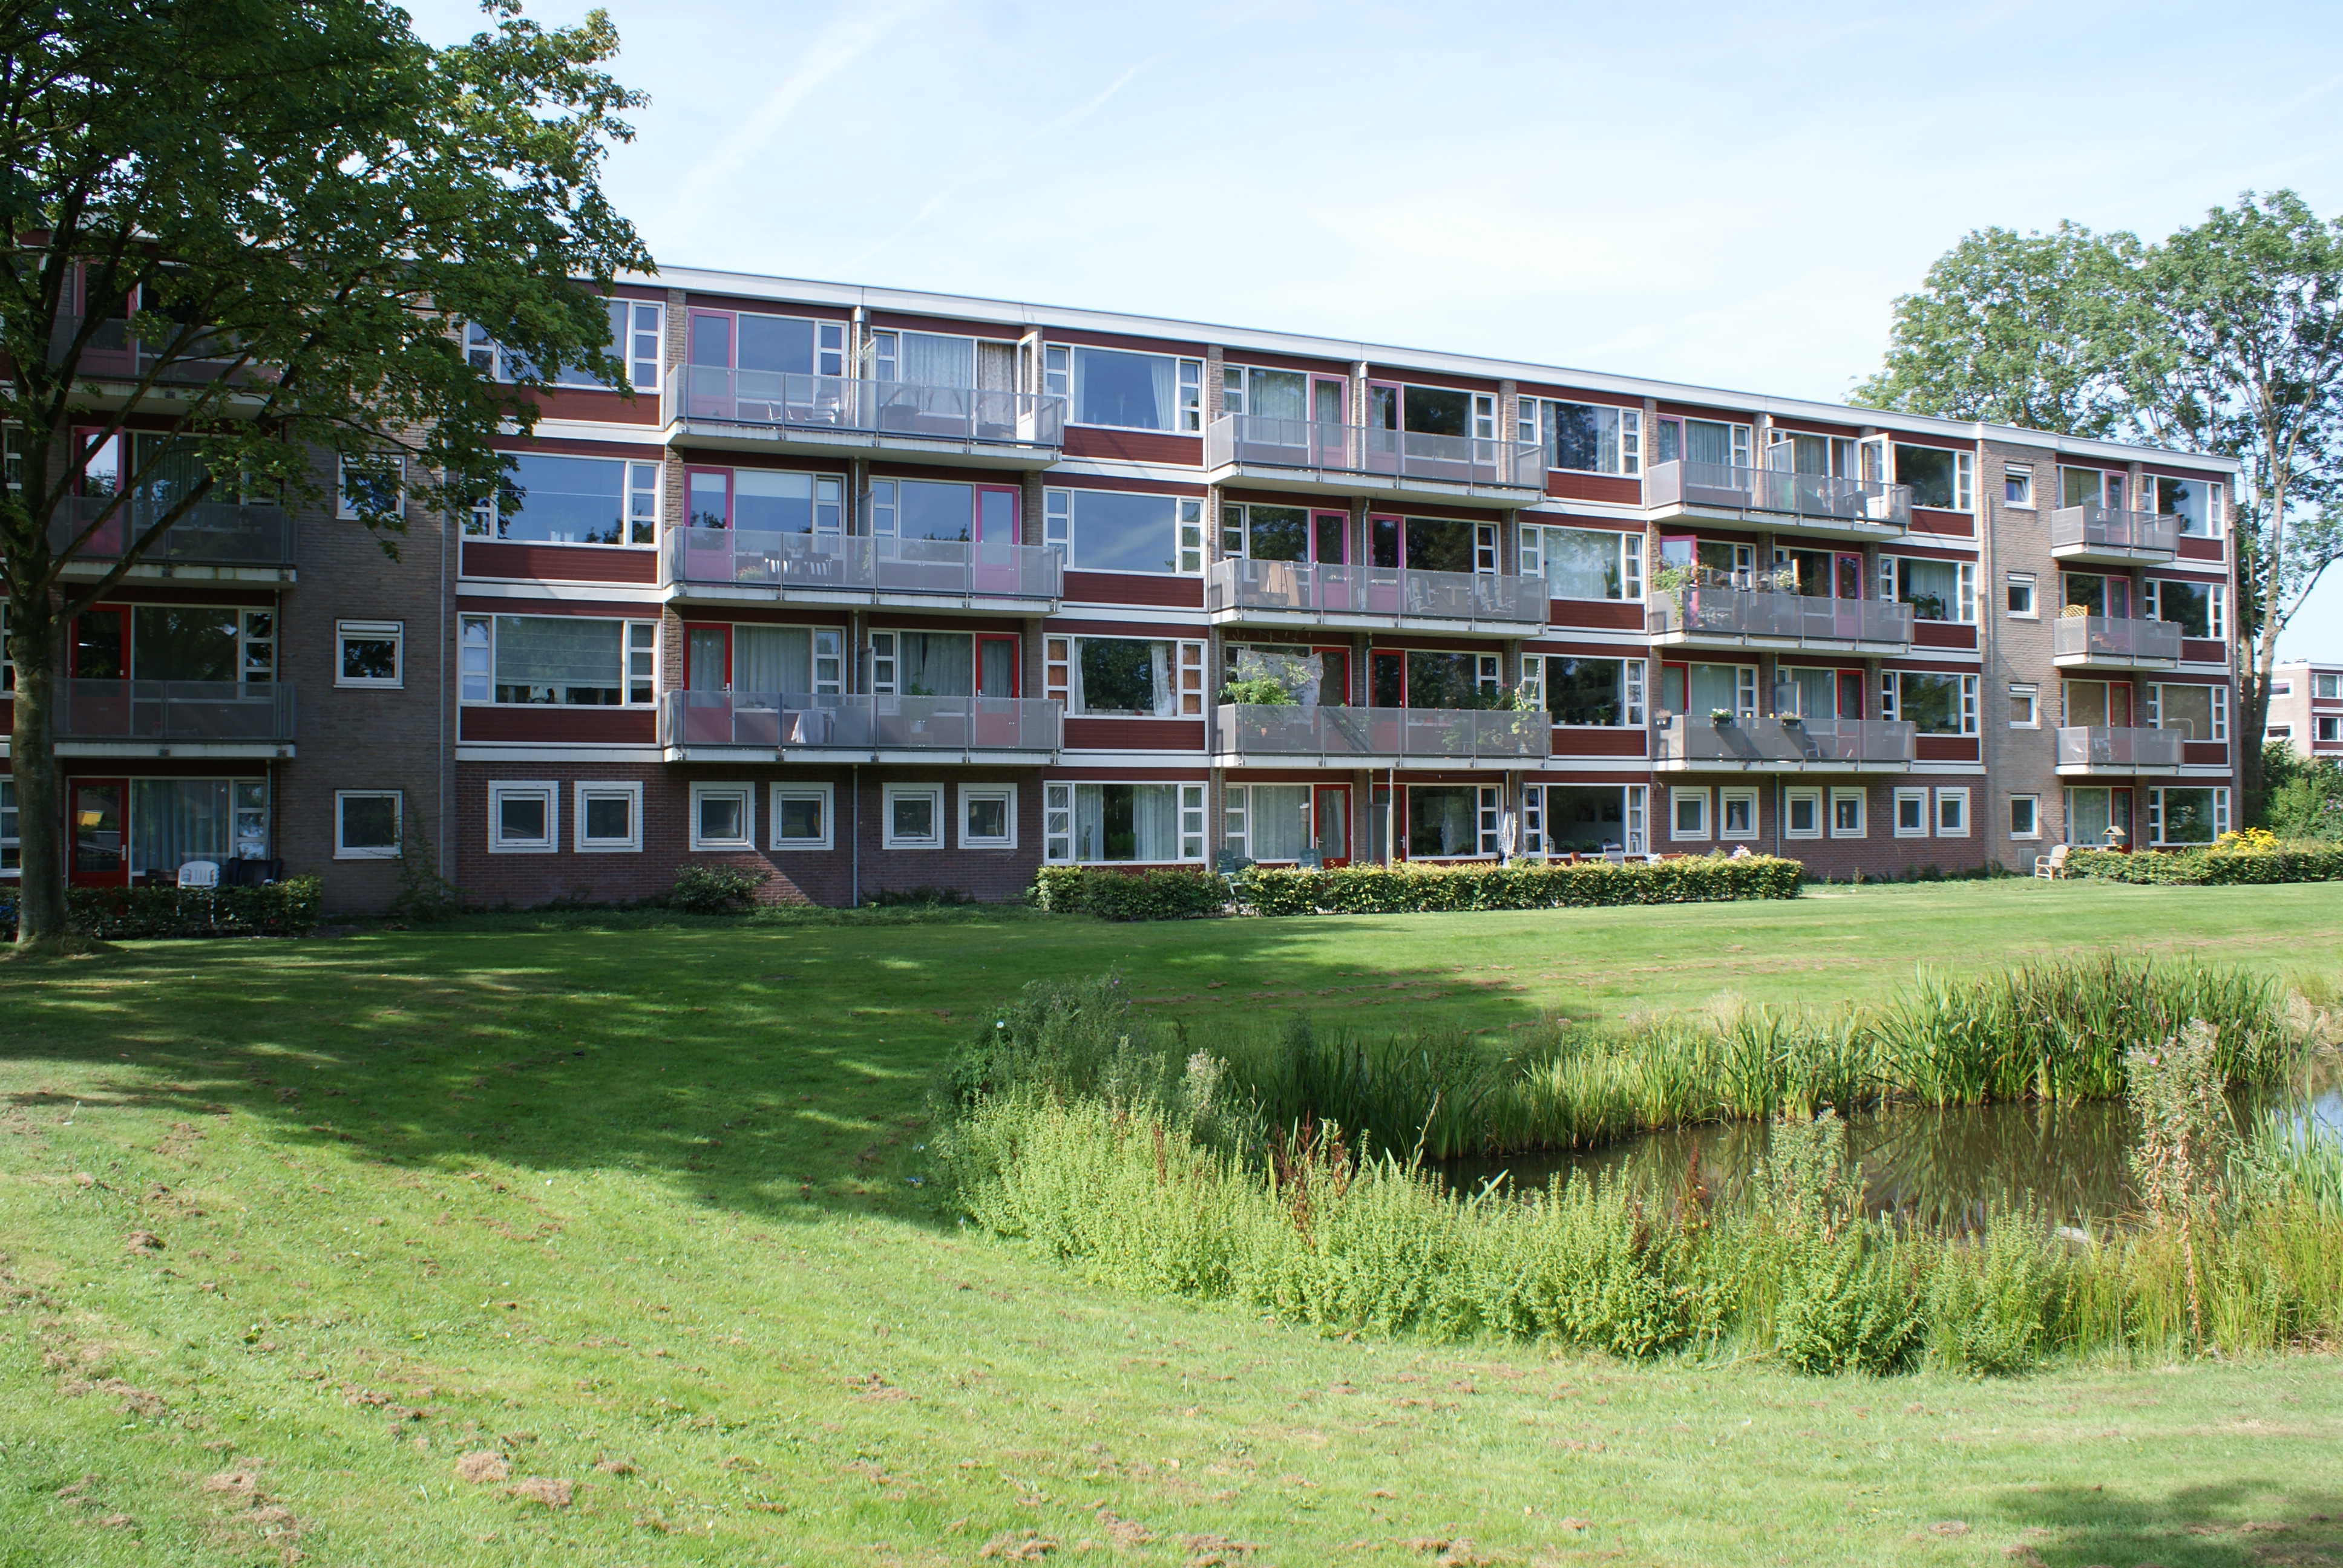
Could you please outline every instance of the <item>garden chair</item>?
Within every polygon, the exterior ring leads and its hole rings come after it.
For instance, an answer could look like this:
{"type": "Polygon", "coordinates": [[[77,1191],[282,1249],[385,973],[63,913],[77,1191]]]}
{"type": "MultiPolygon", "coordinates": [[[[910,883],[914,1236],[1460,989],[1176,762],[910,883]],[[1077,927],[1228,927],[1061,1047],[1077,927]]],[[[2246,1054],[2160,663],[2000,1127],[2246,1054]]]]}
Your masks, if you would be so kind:
{"type": "Polygon", "coordinates": [[[181,864],[177,870],[176,886],[184,890],[215,890],[219,886],[220,868],[216,862],[209,860],[190,860],[181,864]]]}
{"type": "Polygon", "coordinates": [[[2036,856],[2035,862],[2035,877],[2045,879],[2062,879],[2066,874],[2066,862],[2071,846],[2061,842],[2046,855],[2036,856]]]}

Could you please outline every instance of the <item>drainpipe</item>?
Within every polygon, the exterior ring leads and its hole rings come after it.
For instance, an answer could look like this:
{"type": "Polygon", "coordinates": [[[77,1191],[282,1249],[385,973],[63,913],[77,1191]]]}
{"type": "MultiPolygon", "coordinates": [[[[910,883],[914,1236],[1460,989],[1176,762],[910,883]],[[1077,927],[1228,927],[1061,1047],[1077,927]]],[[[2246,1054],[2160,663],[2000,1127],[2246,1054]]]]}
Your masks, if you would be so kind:
{"type": "Polygon", "coordinates": [[[1782,817],[1785,793],[1781,776],[1777,774],[1775,778],[1776,786],[1775,819],[1774,851],[1775,858],[1780,858],[1782,854],[1783,830],[1782,817]]]}
{"type": "Polygon", "coordinates": [[[850,908],[859,908],[860,879],[859,873],[860,819],[859,763],[850,768],[851,821],[850,826],[850,908]]]}

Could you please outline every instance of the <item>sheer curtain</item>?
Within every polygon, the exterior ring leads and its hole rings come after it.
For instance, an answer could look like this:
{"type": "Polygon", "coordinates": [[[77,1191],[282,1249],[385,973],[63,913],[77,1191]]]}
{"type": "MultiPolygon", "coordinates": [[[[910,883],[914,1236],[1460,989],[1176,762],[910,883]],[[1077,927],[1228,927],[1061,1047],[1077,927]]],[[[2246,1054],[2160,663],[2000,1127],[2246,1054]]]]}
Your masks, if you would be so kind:
{"type": "Polygon", "coordinates": [[[1717,709],[1738,712],[1738,667],[1719,665],[1697,664],[1690,668],[1689,711],[1703,718],[1717,709]]]}
{"type": "Polygon", "coordinates": [[[1180,849],[1178,786],[1171,784],[1129,786],[1133,794],[1132,815],[1136,843],[1134,858],[1141,861],[1178,860],[1180,849]]]}
{"type": "Polygon", "coordinates": [[[621,683],[622,622],[601,617],[496,617],[496,680],[498,685],[618,688],[621,683]]]}
{"type": "Polygon", "coordinates": [[[1304,378],[1302,373],[1255,369],[1250,372],[1250,412],[1260,418],[1301,421],[1306,418],[1304,378]]]}
{"type": "Polygon", "coordinates": [[[733,634],[734,691],[762,695],[805,694],[810,691],[810,633],[808,629],[738,626],[733,634]]]}
{"type": "Polygon", "coordinates": [[[1685,457],[1690,462],[1729,466],[1732,460],[1730,427],[1723,423],[1702,420],[1685,420],[1684,424],[1685,457]]]}
{"type": "Polygon", "coordinates": [[[1075,859],[1082,863],[1104,859],[1104,786],[1096,784],[1078,784],[1075,789],[1075,814],[1076,821],[1075,859]]]}
{"type": "Polygon", "coordinates": [[[970,339],[904,331],[900,337],[899,372],[901,381],[920,386],[955,388],[972,388],[976,384],[976,349],[970,339]]]}
{"type": "Polygon", "coordinates": [[[1308,843],[1309,786],[1303,785],[1257,785],[1251,787],[1250,851],[1253,859],[1270,861],[1295,860],[1308,843]]]}
{"type": "Polygon", "coordinates": [[[1178,714],[1178,702],[1172,674],[1172,644],[1168,642],[1152,642],[1149,646],[1153,714],[1160,717],[1172,717],[1178,714]]]}
{"type": "Polygon", "coordinates": [[[973,647],[971,637],[961,634],[902,633],[900,637],[899,691],[906,695],[917,694],[963,697],[972,694],[973,647]]]}
{"type": "Polygon", "coordinates": [[[134,874],[154,871],[174,876],[182,864],[197,859],[221,862],[229,859],[231,817],[228,781],[222,779],[134,779],[131,799],[131,869],[134,874]]]}
{"type": "Polygon", "coordinates": [[[1169,357],[1151,357],[1147,360],[1151,369],[1154,408],[1153,429],[1172,431],[1178,429],[1177,403],[1176,359],[1169,357]]]}

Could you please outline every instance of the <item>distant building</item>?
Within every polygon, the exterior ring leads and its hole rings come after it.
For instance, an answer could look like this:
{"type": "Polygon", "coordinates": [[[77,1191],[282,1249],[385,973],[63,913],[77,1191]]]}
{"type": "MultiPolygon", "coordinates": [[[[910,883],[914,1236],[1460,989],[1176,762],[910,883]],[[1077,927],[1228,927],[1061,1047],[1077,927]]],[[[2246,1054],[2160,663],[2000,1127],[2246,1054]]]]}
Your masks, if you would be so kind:
{"type": "Polygon", "coordinates": [[[2273,683],[2267,712],[2265,736],[2268,740],[2285,742],[2302,757],[2343,759],[2343,664],[2306,662],[2278,664],[2273,672],[2273,683]]]}

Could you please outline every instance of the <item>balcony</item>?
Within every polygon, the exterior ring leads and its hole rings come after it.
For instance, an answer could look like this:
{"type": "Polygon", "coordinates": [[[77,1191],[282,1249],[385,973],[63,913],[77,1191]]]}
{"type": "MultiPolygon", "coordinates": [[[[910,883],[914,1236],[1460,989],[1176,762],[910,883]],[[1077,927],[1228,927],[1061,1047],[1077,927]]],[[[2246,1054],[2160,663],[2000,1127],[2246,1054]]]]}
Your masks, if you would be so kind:
{"type": "Polygon", "coordinates": [[[1684,771],[1735,769],[1767,772],[1894,772],[1905,770],[1916,757],[1916,726],[1905,720],[1814,719],[1745,715],[1727,724],[1688,714],[1669,714],[1658,728],[1654,768],[1658,770],[1684,771]]]}
{"type": "Polygon", "coordinates": [[[1544,495],[1545,470],[1543,448],[1538,444],[1254,416],[1230,415],[1218,417],[1206,431],[1204,459],[1209,483],[1255,483],[1289,492],[1514,508],[1536,504],[1544,495]]]}
{"type": "MultiPolygon", "coordinates": [[[[100,319],[82,349],[76,369],[83,379],[102,383],[133,382],[152,376],[156,385],[173,387],[207,385],[232,376],[238,382],[261,378],[254,367],[236,367],[236,352],[229,336],[206,329],[198,333],[166,367],[159,363],[183,330],[179,323],[151,314],[100,319]],[[142,334],[140,322],[152,324],[142,334]]],[[[88,318],[83,316],[59,316],[55,321],[50,337],[49,359],[52,366],[62,366],[88,318]]]]}
{"type": "MultiPolygon", "coordinates": [[[[294,580],[294,518],[278,506],[199,503],[172,526],[129,570],[129,577],[201,580],[288,582],[294,580]]],[[[160,508],[150,501],[126,501],[80,547],[65,572],[69,578],[98,577],[110,570],[127,543],[151,526],[160,508]]],[[[111,503],[109,498],[70,498],[51,521],[48,535],[51,550],[60,552],[111,503]]]]}
{"type": "Polygon", "coordinates": [[[976,467],[1039,470],[1057,461],[1062,449],[1066,399],[1061,396],[688,365],[672,367],[663,397],[664,422],[672,443],[692,447],[830,456],[888,454],[937,459],[976,467]]]}
{"type": "Polygon", "coordinates": [[[2063,778],[2177,772],[2182,763],[2185,732],[2179,729],[2111,727],[2063,727],[2056,731],[2056,773],[2063,778]]]}
{"type": "Polygon", "coordinates": [[[1051,699],[875,695],[784,694],[686,690],[667,693],[661,708],[661,742],[668,760],[948,762],[1038,766],[1053,760],[1061,746],[1061,703],[1051,699]]]}
{"type": "Polygon", "coordinates": [[[1683,588],[1681,608],[1669,594],[1654,593],[1647,608],[1647,630],[1654,642],[1667,646],[1699,648],[1783,647],[1895,655],[1909,650],[1914,616],[1911,605],[1895,601],[1833,599],[1785,592],[1743,589],[1722,586],[1693,586],[1683,588]]]}
{"type": "Polygon", "coordinates": [[[1725,517],[1772,531],[1854,540],[1883,540],[1901,538],[1911,526],[1911,489],[1906,486],[1782,470],[1674,459],[1650,467],[1644,477],[1644,506],[1654,520],[1681,516],[1725,517]]]}
{"type": "Polygon", "coordinates": [[[83,757],[148,757],[288,758],[294,756],[294,689],[287,684],[246,685],[231,682],[67,678],[59,682],[55,729],[58,755],[83,757]]]}
{"type": "Polygon", "coordinates": [[[2054,665],[2061,668],[2092,668],[2120,669],[2176,668],[2181,655],[2181,629],[2177,622],[2068,615],[2054,622],[2054,665]]]}
{"type": "Polygon", "coordinates": [[[2052,513],[2052,556],[2059,561],[2123,566],[2139,563],[2157,564],[2171,561],[2177,556],[2178,518],[2175,516],[2119,510],[2098,506],[2077,506],[2060,508],[2052,513]]]}
{"type": "Polygon", "coordinates": [[[1216,625],[1492,632],[1513,637],[1535,634],[1544,627],[1549,600],[1543,579],[1476,573],[1460,573],[1226,558],[1212,563],[1206,579],[1207,617],[1216,625]]]}
{"type": "Polygon", "coordinates": [[[761,533],[739,530],[679,528],[667,530],[662,548],[666,581],[674,598],[735,603],[781,603],[853,606],[888,605],[927,609],[1040,615],[1056,612],[1062,591],[1061,552],[1052,548],[880,537],[761,533]]]}
{"type": "Polygon", "coordinates": [[[1283,765],[1353,768],[1426,767],[1447,769],[1522,769],[1544,760],[1551,750],[1550,719],[1540,712],[1311,706],[1222,705],[1216,709],[1212,765],[1219,767],[1283,765]]]}

